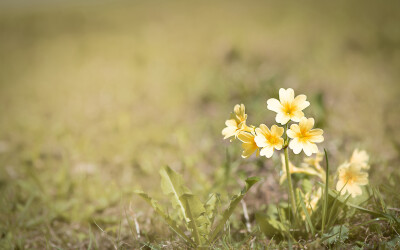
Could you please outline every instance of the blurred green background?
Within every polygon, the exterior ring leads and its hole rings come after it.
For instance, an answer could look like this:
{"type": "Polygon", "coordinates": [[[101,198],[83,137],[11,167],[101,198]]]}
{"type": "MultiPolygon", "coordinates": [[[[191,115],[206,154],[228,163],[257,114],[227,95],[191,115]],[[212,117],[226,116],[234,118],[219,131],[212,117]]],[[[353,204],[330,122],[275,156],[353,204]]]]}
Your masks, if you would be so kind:
{"type": "Polygon", "coordinates": [[[86,248],[92,237],[104,247],[112,246],[115,239],[100,232],[99,226],[111,235],[120,234],[123,241],[134,247],[139,238],[130,232],[128,221],[137,218],[148,239],[158,241],[167,233],[166,228],[132,192],[136,187],[151,191],[159,190],[158,169],[165,164],[183,173],[194,189],[213,188],[217,174],[225,163],[227,148],[238,173],[245,175],[259,174],[267,179],[248,201],[252,212],[264,201],[279,195],[276,189],[280,158],[241,160],[239,143],[232,145],[222,139],[221,131],[235,104],[245,103],[250,124],[274,123],[274,114],[266,109],[266,100],[277,96],[279,87],[292,87],[296,94],[305,93],[311,102],[305,116],[313,116],[325,133],[325,142],[320,146],[329,150],[334,168],[349,157],[355,147],[366,149],[371,155],[370,177],[373,184],[391,183],[390,176],[399,176],[400,128],[399,100],[400,94],[400,4],[396,1],[283,2],[273,1],[186,1],[90,1],[85,3],[61,1],[4,1],[0,6],[0,244],[28,249],[45,247],[86,248]]]}

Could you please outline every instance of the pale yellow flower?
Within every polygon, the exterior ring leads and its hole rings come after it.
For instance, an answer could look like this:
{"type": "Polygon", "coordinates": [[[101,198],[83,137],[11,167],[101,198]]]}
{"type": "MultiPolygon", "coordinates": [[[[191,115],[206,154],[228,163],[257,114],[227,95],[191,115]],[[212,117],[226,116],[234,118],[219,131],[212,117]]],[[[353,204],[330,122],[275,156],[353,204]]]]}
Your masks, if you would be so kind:
{"type": "Polygon", "coordinates": [[[289,148],[291,148],[295,154],[299,154],[303,150],[306,155],[310,157],[312,153],[318,153],[318,146],[314,143],[321,143],[324,139],[322,135],[324,130],[320,129],[312,129],[314,125],[314,119],[312,118],[308,119],[304,117],[300,119],[299,125],[295,124],[291,125],[289,130],[287,130],[287,135],[292,139],[289,144],[289,148]]]}
{"type": "Polygon", "coordinates": [[[261,147],[260,155],[269,158],[273,155],[274,149],[281,150],[284,142],[282,136],[284,132],[284,129],[275,125],[272,125],[271,130],[264,124],[261,124],[260,127],[255,129],[256,133],[255,139],[254,139],[258,147],[261,147]]]}
{"type": "MultiPolygon", "coordinates": [[[[310,167],[300,167],[302,168],[297,167],[289,161],[289,170],[290,174],[304,174],[314,176],[320,176],[321,178],[321,174],[319,173],[314,169],[310,167]]],[[[287,176],[285,163],[285,159],[283,154],[281,154],[282,171],[279,183],[281,184],[286,180],[287,176]]]]}
{"type": "Polygon", "coordinates": [[[369,156],[366,151],[360,151],[357,149],[356,148],[353,152],[352,157],[351,155],[350,163],[357,165],[358,165],[363,169],[367,169],[367,170],[371,167],[368,165],[369,157],[369,156]]]}
{"type": "Polygon", "coordinates": [[[305,99],[308,98],[304,95],[299,95],[296,97],[294,97],[294,90],[290,88],[286,90],[282,88],[279,91],[279,100],[272,98],[267,101],[267,107],[268,109],[277,113],[276,120],[279,123],[283,125],[291,120],[295,122],[299,122],[302,117],[304,117],[302,110],[309,106],[311,104],[305,99]]]}
{"type": "Polygon", "coordinates": [[[337,190],[339,191],[343,189],[344,194],[348,192],[350,194],[354,197],[362,194],[362,190],[360,186],[367,185],[368,183],[368,173],[362,171],[362,170],[361,166],[356,164],[350,163],[343,163],[338,169],[338,181],[336,187],[337,190]]]}
{"type": "Polygon", "coordinates": [[[224,137],[224,139],[226,139],[233,136],[236,138],[240,132],[244,131],[248,131],[248,132],[252,131],[252,129],[246,125],[247,114],[245,114],[245,106],[242,104],[236,104],[234,108],[234,113],[231,113],[231,116],[229,120],[226,120],[225,125],[228,127],[226,127],[222,130],[222,134],[224,137]]]}
{"type": "Polygon", "coordinates": [[[242,155],[243,158],[247,158],[250,157],[255,151],[257,156],[259,155],[259,148],[256,143],[254,139],[255,139],[255,135],[254,131],[250,133],[244,132],[239,133],[238,138],[239,140],[243,142],[242,145],[243,150],[242,155]]]}

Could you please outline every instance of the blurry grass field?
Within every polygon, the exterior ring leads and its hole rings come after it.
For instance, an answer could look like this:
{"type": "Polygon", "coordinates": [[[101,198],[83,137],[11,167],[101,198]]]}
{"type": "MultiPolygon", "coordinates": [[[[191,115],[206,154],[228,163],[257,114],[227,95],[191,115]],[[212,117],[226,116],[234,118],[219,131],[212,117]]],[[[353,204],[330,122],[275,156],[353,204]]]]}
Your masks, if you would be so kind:
{"type": "MultiPolygon", "coordinates": [[[[266,99],[276,97],[279,87],[290,87],[309,96],[314,107],[307,112],[317,114],[327,142],[322,145],[330,151],[333,168],[351,154],[353,147],[365,148],[372,157],[370,174],[371,184],[380,188],[392,207],[400,207],[400,202],[395,190],[399,190],[400,116],[399,111],[400,83],[400,7],[397,2],[377,3],[356,1],[351,3],[302,3],[255,2],[246,4],[238,2],[157,2],[126,2],[90,4],[43,4],[24,6],[2,5],[0,12],[0,248],[34,249],[53,248],[65,249],[110,248],[114,246],[136,248],[148,243],[163,244],[174,247],[174,237],[162,222],[133,192],[137,187],[156,192],[159,187],[158,171],[161,166],[168,165],[184,174],[186,180],[194,190],[215,189],[214,183],[226,162],[227,143],[222,140],[221,131],[232,107],[238,103],[245,103],[252,122],[272,122],[274,118],[266,112],[266,99]],[[142,238],[130,229],[135,219],[140,227],[142,238]]],[[[266,179],[246,197],[250,214],[268,202],[282,197],[278,186],[279,156],[273,161],[241,160],[239,145],[229,148],[234,172],[244,176],[256,173],[266,179]]],[[[234,182],[244,183],[232,177],[234,182]]]]}

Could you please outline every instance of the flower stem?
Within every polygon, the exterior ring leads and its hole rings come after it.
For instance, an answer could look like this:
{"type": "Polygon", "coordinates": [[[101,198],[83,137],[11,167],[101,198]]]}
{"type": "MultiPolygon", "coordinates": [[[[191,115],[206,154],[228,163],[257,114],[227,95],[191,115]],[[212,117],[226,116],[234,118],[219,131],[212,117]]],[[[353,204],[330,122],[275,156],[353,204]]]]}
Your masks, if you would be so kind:
{"type": "Polygon", "coordinates": [[[293,218],[295,218],[296,214],[296,210],[295,208],[296,204],[295,200],[294,193],[291,176],[289,167],[289,163],[288,144],[289,143],[288,138],[286,133],[288,126],[288,124],[286,124],[285,127],[285,145],[284,149],[285,163],[286,173],[288,186],[289,192],[289,205],[291,208],[293,214],[293,218]]]}

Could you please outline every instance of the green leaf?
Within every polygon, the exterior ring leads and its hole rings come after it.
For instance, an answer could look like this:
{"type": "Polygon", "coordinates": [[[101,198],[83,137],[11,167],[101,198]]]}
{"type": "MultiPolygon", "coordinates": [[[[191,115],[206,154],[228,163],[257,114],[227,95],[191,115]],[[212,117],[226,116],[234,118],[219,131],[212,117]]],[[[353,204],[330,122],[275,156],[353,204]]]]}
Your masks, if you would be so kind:
{"type": "Polygon", "coordinates": [[[323,208],[322,221],[322,225],[321,232],[324,233],[325,221],[326,223],[327,215],[328,198],[329,182],[329,164],[328,155],[326,149],[324,148],[325,157],[326,163],[326,177],[325,186],[325,190],[323,194],[324,199],[323,202],[323,208]]]}
{"type": "Polygon", "coordinates": [[[218,207],[220,203],[220,199],[218,194],[213,193],[211,194],[210,194],[208,199],[204,206],[204,207],[206,210],[206,214],[210,222],[210,226],[209,228],[210,230],[211,226],[214,222],[216,216],[218,212],[218,207]]]}
{"type": "Polygon", "coordinates": [[[232,197],[229,207],[226,209],[222,216],[222,218],[219,222],[215,228],[211,233],[209,238],[212,243],[217,237],[220,232],[223,228],[225,224],[232,214],[234,210],[243,198],[248,191],[253,185],[261,180],[260,178],[256,177],[252,177],[247,179],[246,180],[246,184],[245,188],[243,188],[239,194],[232,197]]]}
{"type": "Polygon", "coordinates": [[[194,243],[191,239],[186,236],[184,232],[180,229],[177,223],[166,214],[163,210],[161,206],[159,206],[158,202],[150,197],[145,193],[141,191],[134,191],[136,194],[143,198],[146,202],[150,204],[153,208],[164,220],[170,227],[175,233],[188,243],[193,245],[194,243]]]}
{"type": "Polygon", "coordinates": [[[207,228],[210,223],[206,215],[206,211],[203,205],[196,195],[189,194],[183,194],[180,198],[183,205],[184,205],[186,216],[190,220],[188,224],[197,245],[201,245],[205,243],[207,239],[207,232],[208,234],[207,228]]]}
{"type": "Polygon", "coordinates": [[[272,218],[266,214],[260,213],[256,213],[255,218],[260,228],[261,232],[263,232],[266,236],[271,237],[275,236],[279,234],[279,235],[283,236],[288,233],[288,231],[284,224],[279,221],[276,219],[272,218]]]}
{"type": "Polygon", "coordinates": [[[179,208],[181,212],[180,214],[182,215],[186,222],[190,221],[190,220],[186,215],[185,208],[180,199],[181,196],[185,194],[191,194],[191,192],[188,188],[184,186],[184,184],[182,176],[167,166],[163,167],[160,171],[161,179],[161,187],[164,194],[169,195],[172,197],[171,202],[174,208],[179,208]]]}
{"type": "Polygon", "coordinates": [[[339,242],[342,242],[348,238],[349,229],[345,226],[341,225],[338,225],[331,228],[328,234],[323,234],[323,239],[321,240],[325,243],[331,244],[339,242]]]}

